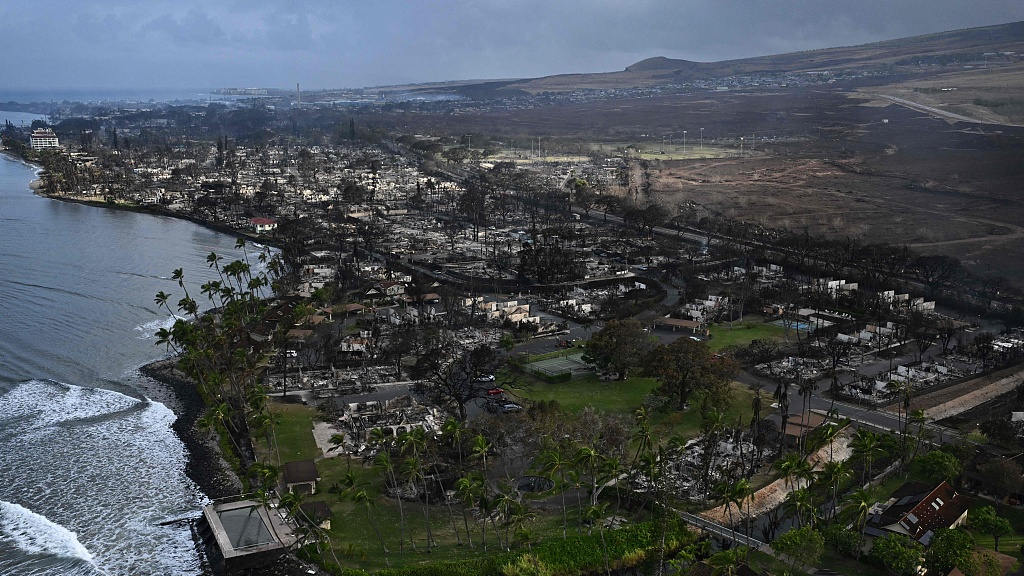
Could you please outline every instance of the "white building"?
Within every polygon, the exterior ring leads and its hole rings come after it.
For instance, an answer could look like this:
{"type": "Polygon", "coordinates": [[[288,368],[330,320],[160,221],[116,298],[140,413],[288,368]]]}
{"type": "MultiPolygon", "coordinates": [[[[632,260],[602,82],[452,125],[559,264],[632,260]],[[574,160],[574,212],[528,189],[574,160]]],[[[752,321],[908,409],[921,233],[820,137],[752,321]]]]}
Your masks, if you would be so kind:
{"type": "Polygon", "coordinates": [[[59,148],[59,143],[56,134],[49,128],[43,129],[34,129],[30,137],[30,145],[33,150],[39,150],[51,148],[59,148]]]}

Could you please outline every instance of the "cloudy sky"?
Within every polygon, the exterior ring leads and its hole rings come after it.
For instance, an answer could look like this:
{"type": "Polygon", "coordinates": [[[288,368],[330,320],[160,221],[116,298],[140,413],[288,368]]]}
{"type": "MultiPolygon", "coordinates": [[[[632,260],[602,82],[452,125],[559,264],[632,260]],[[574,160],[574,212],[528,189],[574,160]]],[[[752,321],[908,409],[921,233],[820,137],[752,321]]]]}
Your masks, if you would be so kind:
{"type": "Polygon", "coordinates": [[[5,89],[211,87],[242,86],[324,88],[355,87],[459,79],[530,77],[561,73],[619,70],[636,61],[657,55],[701,61],[710,61],[868,42],[932,32],[1024,20],[1024,2],[1018,0],[351,0],[0,0],[0,83],[5,89]]]}

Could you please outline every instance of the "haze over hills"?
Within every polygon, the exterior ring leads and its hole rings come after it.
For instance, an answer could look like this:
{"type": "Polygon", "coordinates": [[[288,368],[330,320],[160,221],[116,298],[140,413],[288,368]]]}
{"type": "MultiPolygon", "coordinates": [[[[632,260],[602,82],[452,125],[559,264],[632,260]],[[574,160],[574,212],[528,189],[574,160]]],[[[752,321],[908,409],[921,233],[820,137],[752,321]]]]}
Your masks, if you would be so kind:
{"type": "Polygon", "coordinates": [[[504,88],[530,92],[568,90],[584,87],[597,89],[627,86],[650,86],[675,82],[721,78],[741,74],[815,72],[840,69],[861,70],[936,64],[982,64],[985,53],[1015,52],[1018,58],[1024,50],[1024,21],[1007,24],[944,32],[848,47],[842,47],[707,63],[657,57],[650,58],[636,63],[619,72],[559,75],[511,83],[504,88]]]}
{"type": "MultiPolygon", "coordinates": [[[[996,53],[997,57],[990,56],[989,66],[1019,64],[1024,48],[1024,21],[1005,24],[944,32],[859,45],[714,62],[695,62],[658,56],[643,60],[616,72],[580,74],[564,74],[531,79],[494,81],[462,84],[458,91],[470,96],[510,94],[519,91],[530,93],[567,91],[585,89],[609,89],[643,87],[722,78],[739,75],[820,72],[842,70],[857,72],[887,70],[893,73],[935,73],[973,65],[985,66],[985,53],[996,53]]],[[[419,85],[418,89],[443,87],[444,84],[419,85]]]]}

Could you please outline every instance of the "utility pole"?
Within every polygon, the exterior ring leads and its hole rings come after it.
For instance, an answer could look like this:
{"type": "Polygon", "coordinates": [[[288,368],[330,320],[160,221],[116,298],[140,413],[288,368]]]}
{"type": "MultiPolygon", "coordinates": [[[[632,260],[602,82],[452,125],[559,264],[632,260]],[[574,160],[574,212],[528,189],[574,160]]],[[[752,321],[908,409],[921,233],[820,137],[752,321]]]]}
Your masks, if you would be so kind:
{"type": "Polygon", "coordinates": [[[686,152],[686,138],[687,132],[685,129],[683,132],[683,152],[684,156],[686,152]]]}
{"type": "Polygon", "coordinates": [[[703,136],[704,128],[700,128],[700,149],[703,150],[703,136]]]}

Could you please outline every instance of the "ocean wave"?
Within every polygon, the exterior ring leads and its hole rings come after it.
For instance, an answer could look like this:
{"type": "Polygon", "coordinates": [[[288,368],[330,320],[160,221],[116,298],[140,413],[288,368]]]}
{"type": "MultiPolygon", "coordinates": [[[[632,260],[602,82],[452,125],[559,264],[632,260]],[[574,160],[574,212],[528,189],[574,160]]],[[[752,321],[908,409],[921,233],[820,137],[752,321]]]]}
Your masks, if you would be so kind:
{"type": "Polygon", "coordinates": [[[135,407],[140,401],[125,394],[110,390],[77,386],[49,380],[30,380],[19,384],[0,397],[0,412],[4,417],[0,422],[0,439],[15,434],[21,434],[50,427],[57,424],[112,416],[135,407]],[[55,411],[54,406],[61,407],[55,411]]]}
{"type": "Polygon", "coordinates": [[[28,554],[43,554],[78,559],[93,565],[95,557],[78,540],[76,533],[21,505],[0,500],[0,535],[9,539],[19,548],[28,554]]]}
{"type": "Polygon", "coordinates": [[[183,317],[174,315],[164,318],[159,318],[134,327],[136,331],[142,333],[136,338],[143,340],[150,340],[156,338],[156,333],[161,329],[168,329],[172,328],[175,322],[183,317]]]}

